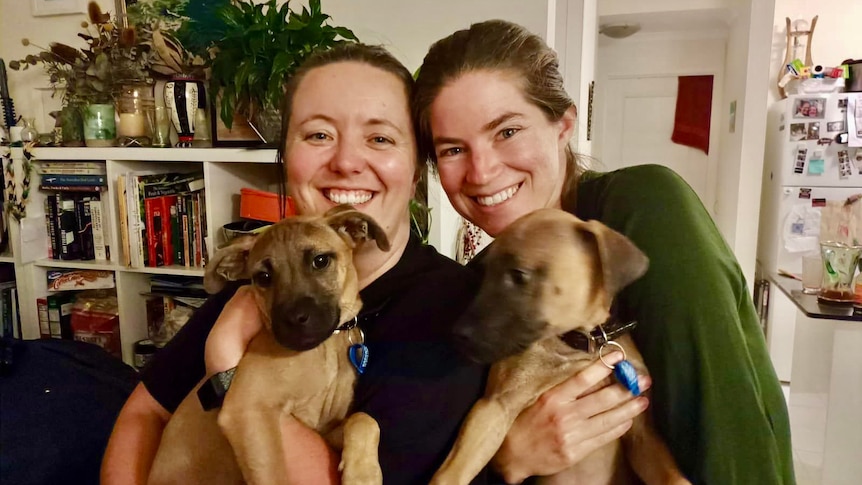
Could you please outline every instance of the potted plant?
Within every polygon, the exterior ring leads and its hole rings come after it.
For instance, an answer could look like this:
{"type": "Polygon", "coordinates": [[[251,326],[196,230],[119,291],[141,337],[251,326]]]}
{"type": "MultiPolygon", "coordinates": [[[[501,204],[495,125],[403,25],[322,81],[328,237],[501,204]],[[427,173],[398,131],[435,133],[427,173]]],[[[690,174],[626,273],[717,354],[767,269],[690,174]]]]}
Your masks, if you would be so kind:
{"type": "MultiPolygon", "coordinates": [[[[77,35],[87,43],[85,48],[77,49],[66,44],[53,42],[37,55],[30,55],[19,61],[10,62],[10,69],[26,69],[30,66],[42,63],[48,73],[53,87],[64,88],[64,111],[67,107],[70,113],[82,113],[84,122],[84,135],[88,146],[111,146],[116,135],[114,101],[115,93],[125,85],[149,82],[146,48],[139,45],[135,28],[119,28],[108,13],[103,13],[96,2],[92,1],[88,5],[89,23],[82,21],[83,32],[77,35]]],[[[27,39],[22,39],[23,45],[31,45],[27,39]]]]}
{"type": "Polygon", "coordinates": [[[330,17],[322,12],[320,0],[310,0],[308,8],[303,7],[300,14],[291,9],[289,0],[279,7],[276,0],[269,0],[256,5],[248,1],[234,1],[221,6],[215,12],[222,25],[221,34],[211,47],[210,72],[210,92],[217,96],[217,108],[220,119],[228,129],[233,125],[235,113],[245,116],[267,143],[276,143],[280,135],[280,109],[283,97],[283,84],[313,50],[329,48],[342,42],[358,40],[353,32],[345,27],[331,26],[326,22],[330,17]]]}

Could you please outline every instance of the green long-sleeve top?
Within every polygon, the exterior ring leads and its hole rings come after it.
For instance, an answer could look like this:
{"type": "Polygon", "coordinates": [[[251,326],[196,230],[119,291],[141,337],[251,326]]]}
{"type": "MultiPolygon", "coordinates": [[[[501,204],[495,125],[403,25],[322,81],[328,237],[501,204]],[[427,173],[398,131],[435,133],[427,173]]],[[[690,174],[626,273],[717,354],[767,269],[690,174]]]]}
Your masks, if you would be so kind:
{"type": "Polygon", "coordinates": [[[663,166],[643,165],[606,173],[586,172],[578,185],[576,215],[585,220],[596,219],[628,237],[650,258],[649,272],[618,295],[620,317],[639,321],[633,336],[653,377],[650,412],[684,474],[695,484],[727,485],[738,484],[794,484],[789,422],[786,405],[740,266],[694,191],[676,174],[663,166]]]}

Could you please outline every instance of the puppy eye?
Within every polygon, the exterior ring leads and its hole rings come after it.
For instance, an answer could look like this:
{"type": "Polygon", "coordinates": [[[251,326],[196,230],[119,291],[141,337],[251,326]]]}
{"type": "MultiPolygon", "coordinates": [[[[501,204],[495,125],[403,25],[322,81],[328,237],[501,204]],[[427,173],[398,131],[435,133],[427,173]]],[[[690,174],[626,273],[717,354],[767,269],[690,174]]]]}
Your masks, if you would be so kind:
{"type": "Polygon", "coordinates": [[[523,286],[530,282],[530,275],[527,271],[516,268],[512,268],[508,274],[510,279],[513,284],[517,286],[523,286]]]}
{"type": "Polygon", "coordinates": [[[266,271],[259,271],[253,275],[252,280],[255,285],[264,288],[268,288],[271,284],[271,274],[266,271]]]}
{"type": "Polygon", "coordinates": [[[325,268],[331,263],[332,256],[328,254],[322,254],[314,257],[312,261],[312,267],[317,270],[321,270],[325,268]]]}

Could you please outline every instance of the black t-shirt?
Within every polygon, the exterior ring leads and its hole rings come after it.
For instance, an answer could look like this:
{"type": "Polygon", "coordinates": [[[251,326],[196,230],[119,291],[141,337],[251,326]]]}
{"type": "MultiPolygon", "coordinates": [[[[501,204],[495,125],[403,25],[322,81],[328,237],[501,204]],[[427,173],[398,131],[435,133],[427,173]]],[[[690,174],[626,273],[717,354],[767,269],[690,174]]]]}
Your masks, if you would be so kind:
{"type": "MultiPolygon", "coordinates": [[[[427,483],[451,449],[461,423],[472,405],[483,393],[488,368],[468,362],[450,344],[450,327],[474,297],[479,281],[476,273],[463,267],[412,238],[399,263],[359,293],[364,304],[359,323],[365,332],[369,355],[368,367],[357,383],[354,400],[354,409],[366,412],[377,420],[381,428],[380,461],[386,483],[402,484],[427,483]]],[[[204,349],[206,338],[222,309],[239,286],[232,285],[206,302],[166,347],[159,352],[142,374],[142,381],[150,393],[169,411],[173,411],[204,376],[204,349]]],[[[493,481],[483,473],[474,483],[493,481]]]]}

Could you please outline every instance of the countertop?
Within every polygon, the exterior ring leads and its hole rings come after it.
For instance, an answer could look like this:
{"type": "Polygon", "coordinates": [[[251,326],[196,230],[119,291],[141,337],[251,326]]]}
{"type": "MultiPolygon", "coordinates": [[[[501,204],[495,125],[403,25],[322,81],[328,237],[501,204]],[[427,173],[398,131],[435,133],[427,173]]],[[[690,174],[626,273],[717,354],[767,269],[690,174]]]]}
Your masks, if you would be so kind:
{"type": "Polygon", "coordinates": [[[816,295],[811,295],[802,293],[802,285],[800,281],[787,277],[774,274],[769,278],[771,282],[793,301],[800,311],[810,318],[829,319],[851,321],[858,321],[862,322],[862,308],[844,305],[838,305],[824,304],[819,302],[816,295]]]}

